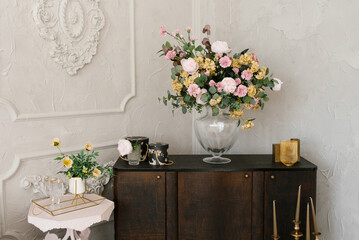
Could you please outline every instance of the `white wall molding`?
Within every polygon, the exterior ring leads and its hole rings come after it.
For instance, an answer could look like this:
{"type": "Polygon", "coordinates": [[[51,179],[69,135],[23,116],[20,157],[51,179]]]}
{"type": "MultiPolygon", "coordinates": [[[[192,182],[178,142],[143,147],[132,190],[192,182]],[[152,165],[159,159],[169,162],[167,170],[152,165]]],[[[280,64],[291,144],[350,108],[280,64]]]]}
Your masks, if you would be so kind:
{"type": "MultiPolygon", "coordinates": [[[[26,154],[16,155],[14,159],[13,163],[9,170],[4,174],[0,175],[0,234],[0,239],[6,236],[7,238],[11,237],[14,239],[21,239],[18,234],[14,235],[12,232],[6,231],[6,204],[5,199],[6,195],[4,191],[5,182],[13,176],[18,170],[23,162],[31,160],[39,160],[45,158],[53,158],[59,155],[58,151],[52,150],[47,150],[45,151],[35,152],[26,154]]],[[[96,150],[100,150],[112,148],[116,148],[117,145],[117,141],[111,141],[95,144],[96,150]]],[[[76,147],[66,148],[62,149],[63,153],[67,154],[79,151],[79,150],[83,149],[83,146],[78,146],[76,147]]]]}
{"type": "Polygon", "coordinates": [[[127,104],[131,98],[135,97],[136,93],[136,68],[135,53],[136,55],[135,46],[135,15],[134,0],[129,0],[129,10],[130,44],[130,82],[131,90],[123,99],[119,107],[120,108],[104,109],[98,109],[86,110],[57,112],[39,113],[21,113],[13,102],[2,97],[0,97],[0,103],[4,104],[7,108],[10,114],[13,121],[39,120],[56,119],[61,118],[72,117],[93,116],[115,114],[123,113],[125,110],[127,104]]]}

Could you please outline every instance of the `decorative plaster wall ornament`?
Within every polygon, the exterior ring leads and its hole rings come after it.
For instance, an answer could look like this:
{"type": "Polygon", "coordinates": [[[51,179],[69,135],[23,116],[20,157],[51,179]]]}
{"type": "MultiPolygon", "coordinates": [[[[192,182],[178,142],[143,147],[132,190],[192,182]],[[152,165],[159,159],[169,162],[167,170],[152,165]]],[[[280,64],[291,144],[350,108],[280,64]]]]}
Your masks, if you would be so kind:
{"type": "Polygon", "coordinates": [[[50,55],[54,60],[58,64],[65,68],[69,75],[73,75],[86,64],[90,63],[92,58],[96,53],[100,37],[100,31],[104,26],[105,22],[105,18],[99,6],[99,0],[37,0],[36,4],[33,10],[33,17],[39,31],[40,36],[44,39],[50,42],[51,46],[50,55]]]}

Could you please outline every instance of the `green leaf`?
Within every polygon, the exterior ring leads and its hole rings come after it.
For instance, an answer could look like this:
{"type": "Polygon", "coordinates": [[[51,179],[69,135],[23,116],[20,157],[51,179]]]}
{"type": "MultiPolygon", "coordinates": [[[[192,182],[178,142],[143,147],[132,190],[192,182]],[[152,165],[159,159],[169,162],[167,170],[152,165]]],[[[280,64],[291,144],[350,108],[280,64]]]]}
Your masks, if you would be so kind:
{"type": "Polygon", "coordinates": [[[250,100],[251,98],[247,96],[243,98],[244,103],[250,103],[250,100]]]}
{"type": "Polygon", "coordinates": [[[171,77],[171,79],[175,80],[176,79],[176,75],[174,74],[172,74],[171,77]]]}
{"type": "Polygon", "coordinates": [[[240,118],[238,120],[237,127],[240,126],[241,121],[240,118]]]}
{"type": "Polygon", "coordinates": [[[244,50],[239,54],[242,55],[248,52],[249,49],[246,49],[244,50]]]}
{"type": "Polygon", "coordinates": [[[214,106],[213,108],[212,106],[212,116],[217,116],[219,113],[219,108],[214,106]]]}
{"type": "Polygon", "coordinates": [[[260,92],[258,95],[259,99],[260,98],[264,97],[265,93],[264,92],[260,92]]]}
{"type": "Polygon", "coordinates": [[[210,95],[207,93],[205,93],[201,96],[200,100],[206,103],[207,102],[209,101],[210,95]]]}
{"type": "Polygon", "coordinates": [[[167,48],[171,48],[171,45],[167,40],[165,44],[167,48]]]}
{"type": "Polygon", "coordinates": [[[261,105],[261,110],[263,110],[265,104],[263,102],[261,105]]]}
{"type": "Polygon", "coordinates": [[[266,103],[269,99],[267,96],[263,98],[263,99],[266,103]]]}
{"type": "Polygon", "coordinates": [[[184,98],[184,102],[186,102],[186,103],[190,101],[191,96],[187,94],[184,98]]]}
{"type": "Polygon", "coordinates": [[[233,58],[238,58],[238,53],[235,53],[233,56],[233,58]]]}
{"type": "Polygon", "coordinates": [[[266,72],[265,75],[268,75],[269,73],[269,68],[266,68],[266,72]]]}
{"type": "Polygon", "coordinates": [[[209,91],[211,94],[215,94],[216,92],[216,87],[212,86],[209,88],[209,91]]]}
{"type": "Polygon", "coordinates": [[[250,103],[253,105],[255,105],[255,100],[252,98],[250,98],[250,103]]]}
{"type": "Polygon", "coordinates": [[[166,107],[167,105],[167,100],[164,96],[163,98],[163,102],[166,107]]]}
{"type": "Polygon", "coordinates": [[[182,66],[180,65],[178,65],[174,68],[176,69],[176,73],[180,73],[182,70],[182,66]]]}
{"type": "Polygon", "coordinates": [[[186,107],[182,107],[182,113],[185,114],[187,113],[187,108],[186,107]]]}
{"type": "Polygon", "coordinates": [[[200,44],[198,47],[197,46],[195,50],[200,52],[204,49],[203,48],[200,44]]]}
{"type": "Polygon", "coordinates": [[[270,82],[269,81],[267,85],[269,86],[267,87],[273,88],[274,87],[274,83],[271,81],[270,82]]]}
{"type": "Polygon", "coordinates": [[[212,98],[212,99],[216,100],[219,96],[219,94],[217,93],[215,93],[212,98]]]}

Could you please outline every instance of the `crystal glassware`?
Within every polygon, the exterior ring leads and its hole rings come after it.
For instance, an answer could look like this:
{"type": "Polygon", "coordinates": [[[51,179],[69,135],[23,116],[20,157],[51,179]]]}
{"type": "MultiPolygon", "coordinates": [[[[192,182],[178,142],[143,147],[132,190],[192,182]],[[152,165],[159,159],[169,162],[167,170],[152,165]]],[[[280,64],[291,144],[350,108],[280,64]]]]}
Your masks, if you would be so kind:
{"type": "Polygon", "coordinates": [[[138,144],[133,150],[132,153],[131,153],[127,155],[128,159],[129,166],[130,165],[139,165],[141,156],[141,148],[138,144]]]}
{"type": "Polygon", "coordinates": [[[55,200],[55,196],[54,185],[53,183],[58,180],[56,177],[46,177],[44,180],[45,184],[45,188],[47,196],[50,198],[51,204],[50,208],[52,209],[54,208],[55,200]]]}
{"type": "Polygon", "coordinates": [[[238,129],[238,120],[230,116],[226,110],[221,110],[219,114],[215,116],[212,115],[212,109],[209,107],[207,107],[204,115],[199,118],[195,120],[195,130],[196,136],[200,144],[208,153],[212,154],[212,157],[207,157],[203,159],[204,162],[212,164],[224,164],[232,161],[228,158],[221,157],[221,155],[227,152],[233,145],[237,139],[238,129]]]}

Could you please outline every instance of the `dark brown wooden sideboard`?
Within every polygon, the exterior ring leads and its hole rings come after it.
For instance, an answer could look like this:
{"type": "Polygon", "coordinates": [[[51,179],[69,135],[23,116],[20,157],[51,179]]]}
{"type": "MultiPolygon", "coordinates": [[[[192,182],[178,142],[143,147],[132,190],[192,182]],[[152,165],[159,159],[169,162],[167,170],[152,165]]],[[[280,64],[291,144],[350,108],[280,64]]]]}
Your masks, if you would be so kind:
{"type": "Polygon", "coordinates": [[[129,166],[127,162],[119,159],[114,167],[115,225],[116,240],[237,240],[251,240],[271,239],[272,231],[272,201],[276,199],[277,207],[277,217],[279,234],[283,240],[292,239],[289,234],[293,229],[292,221],[295,214],[298,186],[302,185],[300,220],[303,233],[305,228],[306,203],[310,197],[316,198],[316,178],[317,166],[302,158],[300,162],[291,167],[286,167],[280,163],[272,163],[272,155],[227,155],[232,159],[231,163],[224,165],[212,165],[202,162],[203,155],[171,155],[170,159],[176,163],[170,166],[152,166],[147,163],[143,162],[138,166],[129,166]]]}

